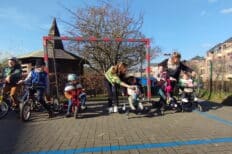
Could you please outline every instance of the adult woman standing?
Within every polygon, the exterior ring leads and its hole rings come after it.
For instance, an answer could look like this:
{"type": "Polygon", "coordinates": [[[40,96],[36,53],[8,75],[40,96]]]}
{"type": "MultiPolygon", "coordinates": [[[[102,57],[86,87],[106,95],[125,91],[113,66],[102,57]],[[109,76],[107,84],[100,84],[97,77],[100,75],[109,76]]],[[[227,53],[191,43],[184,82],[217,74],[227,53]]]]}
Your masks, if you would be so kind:
{"type": "Polygon", "coordinates": [[[110,67],[105,74],[105,85],[107,89],[108,93],[108,101],[109,113],[116,112],[118,111],[117,104],[118,100],[117,95],[117,87],[118,85],[124,87],[132,89],[136,88],[133,86],[131,86],[122,81],[122,77],[126,74],[127,68],[127,64],[121,62],[115,65],[110,67]],[[113,105],[114,103],[114,107],[113,109],[113,105]]]}

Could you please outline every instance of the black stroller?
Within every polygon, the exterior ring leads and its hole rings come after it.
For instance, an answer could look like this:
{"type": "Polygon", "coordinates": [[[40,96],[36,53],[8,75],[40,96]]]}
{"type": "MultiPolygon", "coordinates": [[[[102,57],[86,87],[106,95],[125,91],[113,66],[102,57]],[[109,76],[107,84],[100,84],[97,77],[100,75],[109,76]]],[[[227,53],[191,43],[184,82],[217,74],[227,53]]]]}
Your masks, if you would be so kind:
{"type": "Polygon", "coordinates": [[[179,89],[179,93],[181,105],[181,108],[182,112],[187,111],[191,112],[192,110],[197,109],[199,111],[203,111],[203,109],[201,105],[200,106],[199,101],[197,97],[196,98],[195,90],[195,86],[191,87],[184,86],[180,86],[179,89]]]}

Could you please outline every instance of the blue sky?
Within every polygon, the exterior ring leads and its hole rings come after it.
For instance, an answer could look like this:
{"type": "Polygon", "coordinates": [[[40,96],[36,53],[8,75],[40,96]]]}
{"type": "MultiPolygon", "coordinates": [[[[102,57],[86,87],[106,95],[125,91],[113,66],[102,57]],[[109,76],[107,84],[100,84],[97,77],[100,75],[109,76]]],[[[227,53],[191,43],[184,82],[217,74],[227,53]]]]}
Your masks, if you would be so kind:
{"type": "MultiPolygon", "coordinates": [[[[201,56],[205,56],[207,50],[218,43],[222,42],[231,37],[232,37],[232,1],[230,0],[129,0],[131,7],[131,13],[137,16],[140,12],[144,12],[144,24],[141,31],[149,38],[153,38],[152,46],[157,45],[161,47],[163,51],[168,52],[174,49],[179,50],[182,54],[183,59],[189,59],[197,55],[201,56]]],[[[61,18],[65,20],[69,20],[71,15],[61,6],[61,4],[74,10],[79,7],[83,7],[87,4],[97,4],[98,0],[36,0],[16,0],[12,1],[6,0],[1,0],[0,11],[0,48],[1,58],[10,55],[19,55],[37,50],[42,49],[42,36],[47,35],[52,21],[53,17],[61,18]]],[[[61,21],[57,20],[61,34],[65,34],[68,27],[63,23],[61,21]]],[[[126,0],[115,0],[111,3],[122,6],[126,4],[126,0]]],[[[156,60],[159,61],[164,57],[161,57],[156,60]]]]}

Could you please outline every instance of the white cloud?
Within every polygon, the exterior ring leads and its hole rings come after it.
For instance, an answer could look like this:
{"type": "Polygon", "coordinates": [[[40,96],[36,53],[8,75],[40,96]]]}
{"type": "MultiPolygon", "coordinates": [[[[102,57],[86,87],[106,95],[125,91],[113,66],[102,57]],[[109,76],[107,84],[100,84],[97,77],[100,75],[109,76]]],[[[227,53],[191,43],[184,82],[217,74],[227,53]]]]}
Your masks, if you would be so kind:
{"type": "Polygon", "coordinates": [[[226,8],[228,9],[224,9],[220,11],[222,14],[228,14],[232,13],[232,8],[226,8]]]}
{"type": "Polygon", "coordinates": [[[219,0],[208,0],[209,3],[214,3],[218,1],[219,0]]]}

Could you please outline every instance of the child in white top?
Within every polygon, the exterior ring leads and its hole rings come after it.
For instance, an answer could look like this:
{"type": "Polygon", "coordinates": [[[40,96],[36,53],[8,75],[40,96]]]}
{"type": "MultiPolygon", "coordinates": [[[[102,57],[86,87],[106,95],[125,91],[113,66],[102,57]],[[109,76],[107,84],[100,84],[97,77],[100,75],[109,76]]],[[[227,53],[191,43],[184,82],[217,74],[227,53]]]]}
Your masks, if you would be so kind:
{"type": "Polygon", "coordinates": [[[190,97],[194,97],[194,101],[197,101],[197,99],[195,95],[194,94],[194,89],[195,85],[193,81],[188,73],[184,73],[182,77],[179,81],[179,84],[182,89],[183,93],[182,96],[182,100],[183,102],[187,102],[188,101],[186,96],[188,95],[186,94],[191,94],[192,96],[190,97]]]}
{"type": "Polygon", "coordinates": [[[143,110],[143,106],[141,102],[140,101],[139,97],[141,93],[141,92],[137,84],[136,78],[132,76],[130,77],[129,77],[128,81],[129,85],[131,85],[135,86],[135,89],[133,89],[127,88],[127,94],[129,95],[128,99],[129,101],[129,105],[131,109],[131,110],[135,111],[134,110],[138,109],[143,110]]]}

